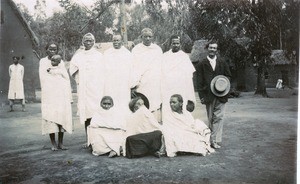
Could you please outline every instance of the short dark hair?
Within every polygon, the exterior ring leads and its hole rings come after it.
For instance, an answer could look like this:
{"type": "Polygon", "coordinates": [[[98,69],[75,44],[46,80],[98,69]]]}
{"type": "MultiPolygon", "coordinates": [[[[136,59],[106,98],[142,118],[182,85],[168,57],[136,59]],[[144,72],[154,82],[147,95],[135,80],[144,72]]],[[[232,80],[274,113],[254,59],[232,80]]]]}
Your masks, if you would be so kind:
{"type": "Polygon", "coordinates": [[[49,46],[53,44],[56,45],[57,49],[58,52],[59,48],[58,43],[51,41],[52,42],[48,42],[45,47],[46,50],[48,50],[49,46]]]}
{"type": "Polygon", "coordinates": [[[210,40],[209,40],[205,46],[205,49],[209,49],[208,48],[210,44],[215,44],[219,45],[218,40],[216,39],[212,39],[210,40]]]}
{"type": "Polygon", "coordinates": [[[183,103],[183,97],[179,94],[173,94],[170,99],[173,97],[176,97],[180,103],[183,103]]]}
{"type": "Polygon", "coordinates": [[[15,59],[20,60],[20,57],[18,56],[13,56],[12,59],[15,59]]]}
{"type": "Polygon", "coordinates": [[[135,97],[129,102],[129,108],[133,113],[134,111],[134,107],[138,100],[143,99],[139,96],[135,97]]]}

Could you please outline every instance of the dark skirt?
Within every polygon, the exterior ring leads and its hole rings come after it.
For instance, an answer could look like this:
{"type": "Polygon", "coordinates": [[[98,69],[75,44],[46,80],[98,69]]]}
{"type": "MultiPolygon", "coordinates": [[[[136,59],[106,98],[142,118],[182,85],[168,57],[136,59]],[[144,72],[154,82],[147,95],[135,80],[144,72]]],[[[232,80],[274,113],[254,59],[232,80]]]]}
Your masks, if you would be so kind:
{"type": "Polygon", "coordinates": [[[153,154],[152,155],[161,148],[162,142],[162,132],[158,130],[148,133],[146,133],[134,135],[127,137],[126,142],[126,157],[128,158],[132,158],[141,157],[149,154],[153,154]]]}

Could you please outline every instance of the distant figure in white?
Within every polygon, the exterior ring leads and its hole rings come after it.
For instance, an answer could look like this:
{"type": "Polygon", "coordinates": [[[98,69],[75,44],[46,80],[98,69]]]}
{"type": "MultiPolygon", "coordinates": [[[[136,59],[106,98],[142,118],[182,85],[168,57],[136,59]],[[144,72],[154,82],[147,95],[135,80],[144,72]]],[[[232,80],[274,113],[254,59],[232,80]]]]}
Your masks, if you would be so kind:
{"type": "Polygon", "coordinates": [[[20,64],[19,63],[20,57],[16,56],[15,56],[11,59],[13,59],[13,64],[9,66],[9,73],[10,79],[9,86],[8,97],[10,105],[10,112],[14,111],[13,107],[14,103],[16,100],[20,100],[22,104],[22,111],[25,111],[25,104],[24,87],[23,83],[24,71],[24,67],[20,64]]]}
{"type": "Polygon", "coordinates": [[[65,130],[66,131],[71,134],[73,131],[72,113],[71,106],[72,98],[71,93],[71,89],[69,76],[60,55],[56,55],[58,52],[58,47],[56,43],[51,43],[46,46],[47,57],[40,59],[39,73],[41,85],[41,99],[42,121],[42,135],[49,134],[52,146],[51,150],[56,151],[59,149],[65,150],[68,148],[63,145],[63,139],[65,130]],[[55,133],[58,133],[58,144],[56,144],[55,133]]]}
{"type": "MultiPolygon", "coordinates": [[[[83,36],[82,43],[85,49],[79,49],[75,54],[72,59],[70,63],[70,72],[71,76],[75,78],[77,84],[78,106],[78,112],[80,123],[85,125],[85,131],[87,131],[87,128],[90,124],[91,119],[93,115],[97,110],[100,102],[103,96],[104,90],[104,83],[105,75],[103,55],[94,47],[95,41],[95,37],[90,33],[88,33],[83,36]]],[[[83,148],[87,148],[87,143],[83,145],[83,148]]]]}
{"type": "Polygon", "coordinates": [[[133,70],[135,77],[136,84],[134,90],[144,95],[148,98],[150,106],[149,109],[155,116],[160,123],[161,121],[161,105],[162,101],[161,96],[161,71],[162,55],[163,53],[161,48],[157,44],[152,43],[153,37],[153,31],[149,28],[144,28],[141,33],[142,43],[138,44],[133,48],[132,53],[134,58],[133,63],[134,70],[133,70]]]}

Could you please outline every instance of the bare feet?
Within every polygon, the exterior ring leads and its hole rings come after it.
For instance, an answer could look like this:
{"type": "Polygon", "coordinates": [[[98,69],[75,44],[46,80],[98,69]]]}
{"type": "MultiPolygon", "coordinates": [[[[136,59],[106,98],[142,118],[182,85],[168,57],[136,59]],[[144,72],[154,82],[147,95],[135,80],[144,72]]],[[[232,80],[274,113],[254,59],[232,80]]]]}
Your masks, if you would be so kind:
{"type": "Polygon", "coordinates": [[[51,150],[53,151],[57,151],[59,149],[55,146],[52,146],[51,150]]]}
{"type": "Polygon", "coordinates": [[[7,112],[13,112],[15,110],[12,109],[7,112]]]}
{"type": "Polygon", "coordinates": [[[26,109],[22,109],[23,112],[26,112],[26,109]]]}
{"type": "Polygon", "coordinates": [[[110,151],[109,155],[107,156],[110,158],[112,158],[117,156],[117,153],[114,151],[110,151]]]}
{"type": "Polygon", "coordinates": [[[90,147],[86,144],[88,143],[86,143],[82,145],[82,149],[88,149],[90,147]]]}
{"type": "Polygon", "coordinates": [[[222,147],[215,142],[213,142],[212,144],[211,142],[211,147],[215,149],[220,149],[222,147]]]}
{"type": "Polygon", "coordinates": [[[60,145],[59,144],[58,149],[64,150],[68,150],[68,147],[62,146],[64,145],[60,145]]]}

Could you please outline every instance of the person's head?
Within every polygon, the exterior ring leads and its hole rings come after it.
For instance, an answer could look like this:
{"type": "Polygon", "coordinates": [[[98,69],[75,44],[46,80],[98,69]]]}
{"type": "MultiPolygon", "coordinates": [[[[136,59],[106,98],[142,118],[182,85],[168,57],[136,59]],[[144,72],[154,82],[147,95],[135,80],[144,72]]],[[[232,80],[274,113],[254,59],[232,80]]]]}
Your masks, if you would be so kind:
{"type": "Polygon", "coordinates": [[[174,53],[179,51],[181,46],[180,39],[181,38],[177,35],[173,35],[173,37],[172,35],[170,39],[171,41],[171,47],[173,53],[174,51],[174,53]]]}
{"type": "Polygon", "coordinates": [[[132,112],[136,112],[140,107],[144,105],[144,102],[142,98],[138,96],[138,97],[133,98],[130,102],[129,104],[129,108],[132,112]]]}
{"type": "Polygon", "coordinates": [[[100,104],[103,109],[108,110],[112,107],[114,106],[113,101],[113,99],[109,96],[104,96],[101,101],[100,104]]]}
{"type": "Polygon", "coordinates": [[[122,39],[121,35],[116,34],[118,35],[114,35],[112,40],[113,42],[113,47],[116,49],[120,49],[122,45],[122,39]]]}
{"type": "Polygon", "coordinates": [[[150,46],[152,42],[153,38],[153,31],[149,28],[144,28],[141,32],[141,36],[143,44],[146,46],[150,46]]]}
{"type": "Polygon", "coordinates": [[[16,65],[19,63],[20,57],[17,56],[13,56],[12,59],[13,59],[13,63],[16,65]]]}
{"type": "Polygon", "coordinates": [[[53,55],[51,58],[51,65],[54,66],[58,66],[61,61],[61,59],[62,59],[60,55],[53,55]]]}
{"type": "Polygon", "coordinates": [[[216,55],[217,54],[218,44],[216,40],[211,40],[207,45],[206,47],[208,51],[208,55],[210,58],[214,58],[216,55]]]}
{"type": "Polygon", "coordinates": [[[85,50],[89,50],[94,46],[95,42],[95,38],[93,34],[89,33],[88,33],[84,35],[82,41],[82,43],[85,48],[85,50]]]}
{"type": "Polygon", "coordinates": [[[183,100],[182,96],[178,94],[175,94],[171,96],[170,101],[170,106],[172,111],[176,112],[181,114],[183,109],[182,107],[183,105],[183,100]]]}
{"type": "Polygon", "coordinates": [[[47,44],[45,48],[46,50],[47,56],[48,54],[48,56],[50,60],[52,56],[57,54],[58,52],[58,44],[53,42],[51,42],[47,44]]]}

